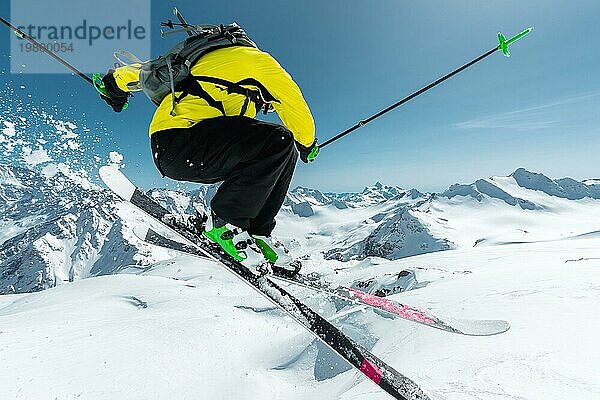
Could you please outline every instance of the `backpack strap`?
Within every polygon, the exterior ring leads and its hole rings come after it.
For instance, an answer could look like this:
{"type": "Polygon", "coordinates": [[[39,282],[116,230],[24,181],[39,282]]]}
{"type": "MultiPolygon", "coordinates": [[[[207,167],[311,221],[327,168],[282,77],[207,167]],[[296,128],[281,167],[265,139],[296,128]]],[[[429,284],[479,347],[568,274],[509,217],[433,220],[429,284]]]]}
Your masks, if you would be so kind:
{"type": "Polygon", "coordinates": [[[206,82],[225,87],[228,93],[233,93],[243,95],[247,98],[242,108],[240,115],[244,115],[247,109],[250,100],[255,104],[257,113],[261,111],[265,114],[272,110],[272,103],[276,102],[280,103],[266,88],[263,84],[253,78],[247,78],[237,82],[233,82],[219,78],[206,76],[191,76],[198,82],[206,82]],[[244,85],[249,85],[257,87],[259,89],[250,89],[243,86],[244,85]]]}
{"type": "Polygon", "coordinates": [[[188,95],[191,95],[199,97],[205,100],[208,104],[210,106],[219,110],[224,116],[226,115],[224,107],[222,102],[216,100],[207,92],[204,89],[196,79],[192,75],[188,75],[178,86],[178,89],[183,93],[175,99],[175,102],[178,103],[185,97],[188,95]]]}
{"type": "Polygon", "coordinates": [[[175,93],[175,89],[173,73],[172,62],[172,56],[170,53],[166,58],[166,63],[168,67],[170,88],[172,100],[172,107],[170,113],[171,117],[176,115],[175,111],[175,107],[177,102],[177,99],[175,93]]]}
{"type": "Polygon", "coordinates": [[[261,106],[256,108],[257,112],[262,110],[265,115],[274,109],[272,103],[282,103],[274,97],[262,83],[257,80],[253,78],[246,78],[242,80],[235,83],[238,85],[249,85],[254,86],[258,88],[257,93],[259,97],[260,95],[259,101],[262,103],[261,106]]]}
{"type": "Polygon", "coordinates": [[[257,113],[261,111],[265,114],[272,110],[272,103],[276,102],[281,103],[260,82],[253,78],[247,78],[237,82],[233,82],[220,78],[205,76],[197,76],[189,75],[178,85],[176,90],[182,92],[179,97],[174,97],[174,104],[178,103],[188,95],[196,96],[205,100],[209,106],[216,108],[225,116],[226,114],[224,108],[223,103],[214,99],[202,86],[199,82],[205,82],[224,87],[226,88],[228,94],[234,93],[245,96],[246,98],[239,114],[243,116],[246,112],[250,101],[254,102],[257,113]],[[249,85],[257,87],[259,89],[250,89],[241,85],[249,85]]]}

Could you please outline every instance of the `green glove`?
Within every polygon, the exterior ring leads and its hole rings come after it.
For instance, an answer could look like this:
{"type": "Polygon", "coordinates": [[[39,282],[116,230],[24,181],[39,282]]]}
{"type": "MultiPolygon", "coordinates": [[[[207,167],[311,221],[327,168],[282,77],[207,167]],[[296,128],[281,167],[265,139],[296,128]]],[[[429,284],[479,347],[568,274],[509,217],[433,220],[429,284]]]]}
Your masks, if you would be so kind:
{"type": "Polygon", "coordinates": [[[316,138],[311,145],[307,147],[296,141],[296,146],[300,154],[300,159],[305,163],[309,163],[314,161],[317,156],[319,152],[319,149],[316,138]]]}
{"type": "Polygon", "coordinates": [[[102,78],[102,81],[107,95],[100,94],[101,98],[109,104],[115,112],[120,112],[127,107],[128,99],[130,95],[129,93],[125,92],[118,87],[113,74],[113,70],[109,70],[107,74],[102,78]]]}

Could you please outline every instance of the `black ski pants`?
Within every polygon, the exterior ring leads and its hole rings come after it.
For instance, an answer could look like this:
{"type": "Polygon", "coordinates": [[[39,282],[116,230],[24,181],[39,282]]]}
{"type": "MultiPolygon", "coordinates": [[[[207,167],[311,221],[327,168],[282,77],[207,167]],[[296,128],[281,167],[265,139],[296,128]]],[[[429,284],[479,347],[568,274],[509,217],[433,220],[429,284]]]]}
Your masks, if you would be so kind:
{"type": "Polygon", "coordinates": [[[223,182],[211,203],[212,210],[217,216],[234,225],[247,230],[252,234],[269,236],[275,226],[275,217],[283,203],[292,178],[297,158],[293,134],[283,126],[241,116],[223,116],[204,120],[189,128],[177,128],[156,132],[151,135],[151,144],[155,163],[160,172],[165,176],[178,181],[205,183],[223,182]]]}

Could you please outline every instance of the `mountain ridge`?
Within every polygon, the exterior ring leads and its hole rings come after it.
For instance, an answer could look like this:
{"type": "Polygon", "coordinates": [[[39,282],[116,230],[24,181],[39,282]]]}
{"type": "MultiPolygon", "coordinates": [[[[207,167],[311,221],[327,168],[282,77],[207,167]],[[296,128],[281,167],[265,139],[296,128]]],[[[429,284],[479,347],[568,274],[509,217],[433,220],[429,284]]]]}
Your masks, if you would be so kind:
{"type": "MultiPolygon", "coordinates": [[[[324,260],[357,261],[372,257],[392,260],[425,253],[448,250],[475,243],[485,244],[515,240],[514,233],[503,234],[507,239],[493,238],[485,232],[493,230],[486,226],[479,226],[480,235],[473,234],[466,240],[455,232],[477,231],[462,225],[466,216],[448,217],[463,207],[465,214],[482,207],[491,210],[499,205],[514,218],[523,219],[531,212],[545,218],[556,208],[556,201],[600,200],[600,185],[579,182],[569,178],[552,179],[540,174],[518,169],[509,176],[480,179],[471,184],[454,184],[442,193],[422,193],[417,190],[385,185],[380,182],[354,193],[334,193],[299,187],[290,191],[285,200],[276,234],[285,238],[298,255],[321,254],[324,260]]],[[[36,172],[27,168],[0,164],[0,294],[36,291],[78,279],[117,272],[132,265],[147,265],[156,259],[157,250],[133,238],[129,229],[141,220],[119,211],[121,202],[107,190],[89,182],[86,177],[75,176],[66,169],[58,167],[36,172]]],[[[149,194],[175,213],[191,213],[208,207],[219,185],[204,185],[191,192],[160,189],[149,190],[149,194]]],[[[518,230],[530,232],[528,219],[518,230]]]]}

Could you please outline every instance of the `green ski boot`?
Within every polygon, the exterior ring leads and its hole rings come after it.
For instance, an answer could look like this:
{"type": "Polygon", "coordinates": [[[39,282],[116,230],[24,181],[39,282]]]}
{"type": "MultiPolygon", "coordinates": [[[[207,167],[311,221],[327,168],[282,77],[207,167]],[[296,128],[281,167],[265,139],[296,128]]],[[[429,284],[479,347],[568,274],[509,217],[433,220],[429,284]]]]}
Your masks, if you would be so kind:
{"type": "Polygon", "coordinates": [[[293,260],[289,251],[282,242],[275,239],[271,236],[266,236],[252,235],[257,247],[260,249],[265,260],[271,264],[274,274],[291,278],[298,274],[301,268],[301,264],[299,260],[293,260]]]}
{"type": "Polygon", "coordinates": [[[244,230],[226,222],[214,214],[207,221],[205,229],[202,234],[211,241],[217,244],[228,254],[243,265],[249,268],[253,273],[262,274],[270,271],[265,271],[265,261],[261,251],[256,245],[252,237],[244,230]]]}

